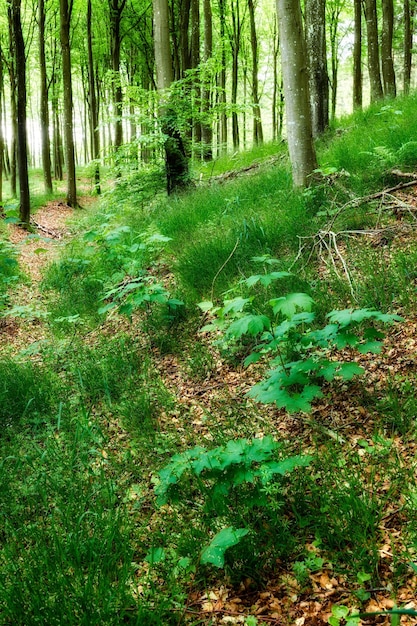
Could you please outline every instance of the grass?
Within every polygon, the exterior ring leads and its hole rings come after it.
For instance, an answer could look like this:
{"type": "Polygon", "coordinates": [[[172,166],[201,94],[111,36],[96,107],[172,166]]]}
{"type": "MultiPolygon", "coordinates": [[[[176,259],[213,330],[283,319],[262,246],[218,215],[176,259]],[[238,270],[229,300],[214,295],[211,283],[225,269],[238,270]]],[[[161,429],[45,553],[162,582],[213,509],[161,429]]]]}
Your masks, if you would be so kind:
{"type": "MultiPolygon", "coordinates": [[[[228,183],[196,187],[189,195],[165,198],[159,171],[129,172],[95,209],[77,215],[71,227],[74,236],[46,271],[42,287],[53,339],[21,357],[0,359],[0,529],[0,624],[181,624],[191,594],[198,598],[208,589],[251,583],[253,591],[284,571],[307,598],[312,589],[312,574],[323,572],[342,577],[356,607],[368,593],[360,581],[369,580],[369,588],[390,585],[394,592],[409,582],[417,536],[414,477],[415,461],[410,452],[416,439],[413,365],[396,374],[383,354],[370,363],[382,378],[379,382],[333,383],[323,388],[324,396],[311,415],[288,416],[256,404],[243,395],[263,370],[242,368],[246,345],[222,354],[199,329],[207,321],[195,305],[202,300],[252,296],[241,279],[268,271],[268,265],[251,260],[257,255],[278,259],[272,269],[289,270],[299,250],[299,237],[313,236],[352,194],[366,195],[392,183],[392,167],[411,168],[417,165],[415,97],[374,107],[345,119],[318,144],[321,170],[339,172],[306,192],[293,191],[282,143],[200,166],[203,180],[278,154],[278,160],[228,183]],[[173,457],[197,446],[209,451],[241,438],[256,441],[269,434],[280,442],[279,461],[298,454],[311,454],[311,464],[263,482],[243,473],[220,499],[212,491],[212,474],[187,475],[170,502],[158,508],[155,497],[159,472],[173,457]],[[108,317],[98,309],[111,302],[110,291],[140,279],[160,281],[171,296],[186,303],[176,308],[150,299],[128,316],[113,310],[108,317]],[[224,570],[202,562],[202,550],[222,528],[250,528],[250,533],[226,552],[224,570]],[[390,541],[393,561],[380,560],[380,548],[390,541]]],[[[319,325],[329,311],[355,305],[413,316],[416,303],[416,249],[412,240],[394,240],[375,245],[348,238],[339,244],[352,276],[353,294],[341,270],[308,253],[292,269],[293,275],[256,292],[256,305],[262,315],[270,299],[292,292],[307,292],[315,299],[319,325]]],[[[338,214],[334,229],[373,227],[381,215],[371,203],[338,214]]],[[[1,286],[7,307],[8,288],[18,275],[12,247],[2,242],[1,286]]],[[[186,623],[208,624],[210,617],[196,615],[186,623]]]]}

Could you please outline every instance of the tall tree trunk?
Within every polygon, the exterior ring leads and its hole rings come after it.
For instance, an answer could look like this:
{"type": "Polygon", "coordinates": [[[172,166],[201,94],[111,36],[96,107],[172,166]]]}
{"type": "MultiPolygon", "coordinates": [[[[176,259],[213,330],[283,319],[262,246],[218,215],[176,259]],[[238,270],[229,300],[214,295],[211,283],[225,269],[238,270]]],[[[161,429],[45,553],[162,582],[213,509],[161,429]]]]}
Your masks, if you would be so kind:
{"type": "Polygon", "coordinates": [[[376,0],[364,0],[364,10],[366,23],[367,35],[368,63],[368,68],[370,84],[371,102],[375,102],[383,97],[383,91],[381,79],[379,55],[378,26],[376,0]]]}
{"type": "Polygon", "coordinates": [[[408,95],[410,90],[411,77],[412,59],[413,35],[413,24],[414,4],[414,0],[404,0],[404,32],[403,55],[403,72],[404,76],[403,81],[403,90],[405,95],[408,95]],[[413,5],[413,9],[411,8],[411,4],[413,5]]]}
{"type": "Polygon", "coordinates": [[[234,2],[232,1],[231,11],[232,27],[229,33],[229,39],[232,57],[232,77],[231,94],[232,116],[232,132],[233,146],[235,150],[239,148],[239,125],[237,109],[238,76],[239,62],[239,54],[241,46],[241,40],[242,22],[240,12],[240,0],[234,0],[234,2]]]}
{"type": "Polygon", "coordinates": [[[329,121],[329,81],[327,69],[326,35],[325,22],[325,0],[306,0],[305,11],[307,52],[309,71],[309,83],[313,136],[319,135],[328,127],[329,121]]]}
{"type": "MultiPolygon", "coordinates": [[[[207,161],[212,159],[212,144],[213,138],[212,125],[209,117],[211,105],[211,93],[209,77],[205,76],[203,80],[202,91],[202,115],[203,119],[202,124],[202,133],[203,159],[207,161]]],[[[213,30],[212,19],[211,0],[203,0],[204,28],[204,62],[208,62],[213,53],[213,30]]]]}
{"type": "Polygon", "coordinates": [[[358,109],[362,108],[363,96],[362,65],[362,11],[361,0],[354,0],[354,36],[353,59],[353,105],[354,109],[358,109]]]}
{"type": "Polygon", "coordinates": [[[173,72],[170,45],[168,0],[153,0],[156,83],[161,96],[161,103],[159,113],[162,130],[166,136],[165,145],[164,143],[168,195],[189,185],[189,176],[188,161],[182,139],[176,126],[176,114],[169,106],[167,91],[173,81],[173,72]]]}
{"type": "Polygon", "coordinates": [[[13,17],[11,4],[8,4],[8,11],[9,43],[9,61],[8,68],[9,72],[10,90],[11,135],[10,142],[10,190],[12,197],[16,197],[17,193],[17,165],[16,161],[17,151],[17,135],[18,131],[17,124],[17,104],[16,83],[17,79],[16,75],[15,60],[16,55],[15,48],[15,37],[13,31],[13,17]]]}
{"type": "Polygon", "coordinates": [[[17,126],[18,130],[17,141],[18,149],[17,153],[18,159],[19,184],[20,196],[20,220],[28,228],[30,220],[30,199],[27,156],[26,105],[27,107],[26,86],[26,64],[25,47],[22,30],[21,21],[21,0],[13,0],[11,5],[12,13],[12,18],[13,34],[15,45],[16,76],[17,78],[17,126]]]}
{"type": "Polygon", "coordinates": [[[123,96],[121,83],[120,68],[121,40],[121,35],[120,31],[122,14],[126,4],[126,0],[109,0],[110,18],[110,25],[111,59],[113,75],[113,92],[114,114],[115,121],[114,124],[114,146],[116,150],[121,147],[123,140],[122,105],[123,101],[123,96]]]}
{"type": "Polygon", "coordinates": [[[394,18],[394,9],[393,0],[382,0],[382,10],[383,20],[381,38],[381,52],[382,70],[384,89],[384,95],[387,97],[396,97],[396,81],[392,53],[394,18]]]}
{"type": "Polygon", "coordinates": [[[263,132],[260,107],[259,92],[258,69],[258,59],[259,55],[257,34],[256,29],[254,0],[248,0],[248,5],[250,24],[252,63],[252,89],[253,111],[253,139],[255,144],[263,144],[263,132]]]}
{"type": "Polygon", "coordinates": [[[221,63],[221,68],[218,77],[218,94],[217,99],[220,111],[219,114],[218,147],[218,151],[220,154],[227,151],[228,136],[228,132],[226,108],[227,99],[226,96],[226,52],[225,48],[226,30],[226,20],[225,9],[226,5],[225,0],[218,0],[219,11],[220,29],[221,63]]]}
{"type": "Polygon", "coordinates": [[[67,196],[66,201],[69,206],[76,207],[78,204],[77,200],[76,179],[75,156],[73,128],[73,100],[71,70],[70,33],[70,27],[72,4],[69,7],[68,0],[60,0],[60,33],[62,56],[62,67],[64,98],[64,126],[65,148],[67,176],[67,196]]]}
{"type": "Polygon", "coordinates": [[[40,78],[40,113],[41,129],[42,161],[44,181],[44,185],[46,193],[52,193],[53,190],[52,181],[50,145],[49,124],[48,92],[47,81],[45,45],[45,0],[38,0],[38,14],[39,36],[39,56],[40,78]]]}
{"type": "Polygon", "coordinates": [[[88,61],[88,74],[89,96],[88,100],[89,106],[90,141],[92,158],[95,162],[94,169],[95,190],[98,195],[101,192],[100,181],[100,169],[99,165],[100,151],[99,118],[98,103],[96,91],[96,81],[93,56],[92,16],[92,9],[91,0],[88,0],[87,7],[87,39],[88,61]]]}
{"type": "Polygon", "coordinates": [[[3,203],[3,182],[4,160],[4,146],[3,123],[3,115],[4,79],[3,56],[3,52],[0,45],[0,208],[3,203]]]}
{"type": "MultiPolygon", "coordinates": [[[[192,0],[191,5],[191,68],[196,71],[200,63],[200,15],[199,0],[192,0]]],[[[202,133],[201,122],[200,115],[197,114],[192,121],[192,127],[193,143],[201,147],[202,133]]],[[[197,77],[197,73],[194,73],[193,84],[194,97],[196,105],[195,108],[200,109],[201,99],[201,85],[199,77],[197,77]]]]}
{"type": "Polygon", "coordinates": [[[288,145],[293,174],[293,181],[295,186],[302,187],[307,185],[313,172],[317,166],[316,156],[312,136],[311,114],[308,81],[308,72],[306,64],[306,57],[305,40],[303,30],[301,9],[299,0],[277,0],[277,11],[279,26],[281,46],[281,58],[286,108],[288,145]]]}

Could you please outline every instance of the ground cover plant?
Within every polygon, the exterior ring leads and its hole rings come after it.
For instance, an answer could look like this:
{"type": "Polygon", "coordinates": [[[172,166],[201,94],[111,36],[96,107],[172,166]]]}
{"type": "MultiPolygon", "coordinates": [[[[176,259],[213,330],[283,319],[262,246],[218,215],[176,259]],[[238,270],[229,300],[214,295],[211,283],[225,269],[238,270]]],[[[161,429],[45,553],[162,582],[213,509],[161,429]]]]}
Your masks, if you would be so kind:
{"type": "Polygon", "coordinates": [[[288,624],[363,624],[415,617],[417,525],[415,390],[416,273],[415,187],[391,190],[406,179],[394,173],[414,168],[415,97],[373,107],[342,121],[337,133],[321,139],[318,183],[304,192],[293,191],[283,144],[255,154],[227,163],[202,166],[201,186],[182,196],[165,198],[156,170],[143,177],[135,169],[92,207],[72,212],[61,238],[42,242],[24,237],[12,245],[18,226],[2,224],[0,255],[0,518],[0,624],[288,624]],[[392,610],[383,618],[364,615],[392,610]],[[29,316],[27,306],[45,313],[29,316]]]}

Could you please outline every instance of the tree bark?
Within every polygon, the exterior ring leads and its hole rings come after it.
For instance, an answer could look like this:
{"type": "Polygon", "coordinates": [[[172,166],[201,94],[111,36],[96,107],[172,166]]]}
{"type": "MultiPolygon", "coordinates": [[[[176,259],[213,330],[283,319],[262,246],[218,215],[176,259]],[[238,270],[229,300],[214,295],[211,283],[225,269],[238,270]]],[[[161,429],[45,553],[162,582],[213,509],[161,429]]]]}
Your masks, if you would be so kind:
{"type": "Polygon", "coordinates": [[[113,77],[113,92],[114,114],[115,119],[114,124],[114,146],[116,150],[121,147],[123,140],[123,134],[122,111],[123,97],[120,72],[121,38],[121,33],[120,33],[122,14],[126,4],[126,0],[109,0],[110,20],[110,26],[111,58],[113,77]]]}
{"type": "Polygon", "coordinates": [[[317,165],[315,150],[312,137],[311,115],[306,58],[305,40],[303,31],[301,9],[299,0],[277,0],[277,11],[279,26],[281,46],[281,58],[286,108],[288,145],[293,174],[294,185],[298,187],[304,187],[310,182],[311,176],[317,165]]]}
{"type": "Polygon", "coordinates": [[[353,59],[353,108],[358,109],[362,108],[363,97],[362,64],[362,11],[361,0],[354,0],[354,36],[353,59]]]}
{"type": "Polygon", "coordinates": [[[171,194],[184,188],[189,185],[189,177],[188,160],[182,139],[176,125],[176,112],[169,107],[169,96],[167,92],[173,81],[173,72],[170,45],[168,0],[153,0],[156,82],[161,99],[159,113],[162,131],[166,138],[164,143],[167,186],[167,193],[171,194]]]}
{"type": "Polygon", "coordinates": [[[375,102],[383,97],[383,91],[381,79],[379,55],[378,28],[376,0],[364,0],[364,10],[366,23],[367,37],[368,61],[368,68],[370,84],[371,102],[375,102]]]}
{"type": "Polygon", "coordinates": [[[12,198],[17,196],[17,165],[16,161],[17,151],[17,93],[16,95],[17,83],[15,60],[16,55],[15,48],[15,39],[13,31],[13,17],[11,3],[8,6],[9,51],[9,61],[8,65],[10,88],[11,131],[10,146],[10,190],[12,198]]]}
{"type": "Polygon", "coordinates": [[[253,140],[256,145],[263,144],[263,131],[260,106],[258,72],[258,59],[259,55],[257,34],[256,30],[255,13],[255,6],[253,0],[248,0],[248,5],[250,24],[251,54],[252,52],[252,89],[253,111],[253,140]]]}
{"type": "Polygon", "coordinates": [[[409,95],[411,80],[412,57],[413,37],[413,24],[414,4],[414,0],[404,0],[404,32],[403,55],[403,72],[404,76],[403,81],[403,90],[405,95],[409,95]],[[411,3],[413,3],[413,10],[411,7],[411,3]]]}
{"type": "MultiPolygon", "coordinates": [[[[211,104],[211,92],[209,79],[206,75],[203,80],[201,97],[202,99],[202,144],[203,158],[206,162],[212,159],[212,146],[213,138],[212,125],[209,117],[211,104]]],[[[208,62],[211,58],[213,53],[213,30],[212,19],[211,0],[203,0],[204,30],[204,62],[208,62]]]]}
{"type": "Polygon", "coordinates": [[[39,36],[39,56],[40,78],[40,111],[41,131],[42,159],[44,182],[45,192],[51,194],[53,190],[52,181],[50,145],[49,124],[49,111],[47,79],[45,45],[45,0],[38,0],[38,14],[39,36]]]}
{"type": "Polygon", "coordinates": [[[392,98],[396,96],[396,80],[392,53],[394,21],[394,9],[393,0],[382,0],[382,10],[383,20],[381,38],[381,52],[382,70],[384,90],[384,96],[392,98]]]}
{"type": "Polygon", "coordinates": [[[87,9],[87,42],[88,64],[88,75],[89,95],[88,99],[89,109],[90,139],[91,151],[92,157],[95,162],[94,171],[95,190],[98,195],[101,192],[100,181],[100,169],[99,165],[100,149],[99,122],[99,118],[98,103],[96,91],[96,81],[93,56],[92,16],[92,9],[91,0],[88,0],[87,9]]]}
{"type": "Polygon", "coordinates": [[[218,0],[219,11],[220,31],[221,61],[221,68],[219,72],[217,85],[218,89],[217,100],[219,107],[218,138],[218,151],[220,154],[227,151],[228,135],[228,131],[226,109],[227,98],[226,97],[226,52],[225,48],[226,30],[225,0],[218,0]]]}
{"type": "Polygon", "coordinates": [[[60,0],[60,35],[62,55],[62,67],[64,98],[64,127],[65,149],[67,176],[67,196],[66,201],[69,206],[74,207],[78,206],[77,198],[76,181],[75,155],[73,131],[73,100],[71,70],[70,33],[70,27],[72,4],[70,6],[67,0],[60,0]]]}
{"type": "Polygon", "coordinates": [[[17,144],[18,148],[17,152],[19,179],[20,201],[20,221],[27,227],[29,227],[30,219],[30,199],[28,169],[27,152],[26,110],[27,103],[26,90],[26,64],[25,47],[22,30],[21,21],[21,0],[13,0],[11,5],[13,34],[15,46],[16,76],[17,80],[17,144]]]}
{"type": "Polygon", "coordinates": [[[323,132],[329,126],[329,81],[327,69],[326,35],[325,22],[325,0],[306,0],[305,13],[307,54],[309,69],[309,85],[313,136],[317,136],[323,132]]]}

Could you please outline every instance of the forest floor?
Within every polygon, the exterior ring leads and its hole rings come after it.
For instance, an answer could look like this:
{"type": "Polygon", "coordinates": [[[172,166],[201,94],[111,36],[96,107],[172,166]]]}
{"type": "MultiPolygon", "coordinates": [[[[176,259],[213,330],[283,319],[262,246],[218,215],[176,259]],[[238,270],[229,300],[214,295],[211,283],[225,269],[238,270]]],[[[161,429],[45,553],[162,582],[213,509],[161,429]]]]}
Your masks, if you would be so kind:
{"type": "MultiPolygon", "coordinates": [[[[235,405],[247,419],[253,420],[253,429],[257,436],[274,430],[281,440],[299,440],[303,450],[314,450],[316,432],[343,442],[350,449],[357,447],[359,442],[366,441],[376,449],[377,444],[368,441],[376,416],[374,408],[369,408],[365,397],[380,398],[390,379],[417,371],[417,317],[408,318],[388,332],[381,355],[363,355],[355,359],[366,368],[366,375],[357,386],[339,387],[315,404],[310,418],[294,417],[274,408],[256,407],[244,395],[260,375],[256,367],[240,368],[224,361],[214,351],[215,366],[207,376],[197,380],[187,370],[185,357],[153,353],[153,360],[167,388],[176,401],[179,410],[162,413],[159,419],[161,429],[176,429],[184,432],[184,440],[191,436],[191,444],[202,439],[208,441],[214,428],[219,406],[235,405]],[[192,432],[190,436],[190,423],[182,423],[183,416],[192,417],[192,432]]],[[[250,577],[237,588],[223,584],[203,591],[191,589],[184,612],[184,624],[189,617],[204,624],[244,624],[248,615],[256,616],[260,623],[273,625],[320,626],[328,623],[332,606],[350,601],[351,589],[344,577],[336,574],[330,563],[317,573],[310,573],[308,589],[304,588],[284,563],[278,562],[275,575],[261,591],[255,589],[250,577]]],[[[15,306],[30,306],[42,310],[44,297],[38,288],[45,268],[55,258],[71,236],[67,223],[74,211],[61,202],[50,202],[34,215],[34,230],[40,237],[34,237],[13,224],[8,226],[10,241],[20,247],[20,267],[30,279],[19,286],[14,299],[15,306]]],[[[380,534],[380,589],[370,589],[370,598],[361,609],[366,611],[381,611],[395,607],[390,580],[396,555],[402,552],[401,519],[402,501],[390,501],[381,517],[380,534]]],[[[4,317],[0,330],[0,352],[17,353],[32,343],[42,340],[49,331],[41,316],[17,316],[4,317]]],[[[396,603],[408,609],[417,609],[417,575],[411,574],[396,591],[396,603]]],[[[417,442],[394,436],[391,441],[400,465],[411,466],[417,455],[417,442]]],[[[123,454],[119,447],[130,444],[121,424],[109,417],[107,424],[111,454],[123,454]]],[[[395,238],[391,249],[417,245],[417,235],[414,231],[395,238]]],[[[118,327],[114,320],[103,324],[93,337],[104,336],[118,327]]],[[[390,624],[389,617],[378,616],[362,620],[362,624],[390,624]]],[[[401,617],[401,624],[417,624],[415,618],[401,617]]],[[[411,193],[405,200],[411,204],[416,200],[411,193]]],[[[317,548],[310,544],[306,549],[317,554],[317,548]]],[[[81,204],[85,206],[92,200],[82,198],[81,204]]],[[[120,318],[120,323],[126,330],[126,323],[120,318]]],[[[362,447],[362,455],[370,450],[362,447]]],[[[234,422],[233,429],[240,430],[234,422]]]]}

